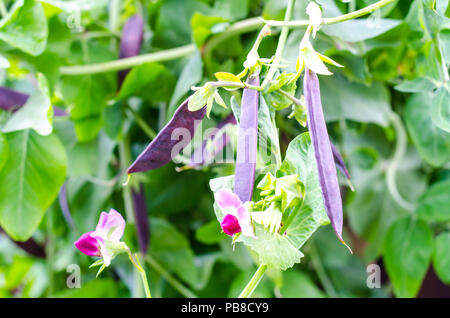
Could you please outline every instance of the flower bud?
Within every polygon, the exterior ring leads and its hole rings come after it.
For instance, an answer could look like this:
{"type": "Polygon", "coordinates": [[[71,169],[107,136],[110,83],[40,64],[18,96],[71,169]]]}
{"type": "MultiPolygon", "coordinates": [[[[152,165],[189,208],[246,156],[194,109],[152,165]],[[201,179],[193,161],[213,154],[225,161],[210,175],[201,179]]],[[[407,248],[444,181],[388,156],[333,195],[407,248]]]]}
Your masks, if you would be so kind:
{"type": "Polygon", "coordinates": [[[222,229],[227,235],[232,236],[237,233],[241,232],[241,228],[238,221],[237,217],[234,216],[230,214],[226,214],[221,223],[221,227],[222,229]]]}
{"type": "Polygon", "coordinates": [[[89,256],[100,256],[100,246],[98,242],[95,238],[91,237],[91,233],[95,232],[93,231],[89,231],[91,232],[84,233],[74,244],[81,252],[89,256]]]}

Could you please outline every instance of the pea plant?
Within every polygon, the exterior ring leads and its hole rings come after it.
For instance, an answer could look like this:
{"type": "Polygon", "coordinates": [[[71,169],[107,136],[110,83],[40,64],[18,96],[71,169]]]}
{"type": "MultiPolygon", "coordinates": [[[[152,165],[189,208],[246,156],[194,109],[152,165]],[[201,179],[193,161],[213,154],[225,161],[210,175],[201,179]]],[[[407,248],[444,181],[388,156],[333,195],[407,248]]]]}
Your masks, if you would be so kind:
{"type": "Polygon", "coordinates": [[[450,284],[450,95],[448,67],[450,56],[449,0],[256,0],[96,0],[0,0],[0,297],[388,297],[445,296],[435,292],[450,284]]]}

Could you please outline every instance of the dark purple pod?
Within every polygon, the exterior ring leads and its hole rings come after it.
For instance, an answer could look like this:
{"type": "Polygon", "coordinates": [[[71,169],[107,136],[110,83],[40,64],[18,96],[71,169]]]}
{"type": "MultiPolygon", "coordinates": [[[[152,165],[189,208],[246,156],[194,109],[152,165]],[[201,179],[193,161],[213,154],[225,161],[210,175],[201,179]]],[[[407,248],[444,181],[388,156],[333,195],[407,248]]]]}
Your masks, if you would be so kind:
{"type": "Polygon", "coordinates": [[[128,174],[156,169],[168,163],[188,145],[194,134],[197,126],[204,117],[206,113],[206,107],[192,112],[188,110],[188,98],[180,105],[169,122],[158,134],[141,154],[137,158],[128,169],[128,174]]]}
{"type": "Polygon", "coordinates": [[[229,115],[216,126],[216,130],[205,138],[200,146],[196,148],[191,156],[190,162],[186,168],[191,168],[200,166],[204,165],[208,163],[220,153],[230,141],[229,136],[224,131],[229,124],[236,125],[236,119],[232,113],[229,115]],[[212,149],[208,149],[208,143],[213,141],[212,149]]]}
{"type": "MultiPolygon", "coordinates": [[[[256,160],[257,152],[258,124],[258,113],[259,91],[247,88],[245,88],[243,92],[241,108],[240,122],[239,127],[237,145],[237,153],[235,171],[235,176],[234,191],[238,196],[242,202],[251,201],[252,197],[255,177],[256,160]]],[[[250,74],[247,79],[246,83],[250,85],[259,86],[259,74],[254,75],[250,74]]]]}
{"type": "Polygon", "coordinates": [[[132,188],[132,195],[134,211],[134,215],[138,240],[140,252],[143,254],[146,254],[148,248],[150,236],[149,229],[149,224],[147,211],[148,211],[145,198],[145,193],[144,188],[141,183],[138,190],[132,188]]]}
{"type": "MultiPolygon", "coordinates": [[[[16,241],[11,238],[10,238],[13,243],[29,254],[35,257],[40,258],[44,258],[46,257],[45,248],[40,245],[32,238],[22,242],[20,241],[16,241]]],[[[7,234],[2,230],[4,229],[0,228],[0,233],[4,232],[6,236],[7,234]]]]}
{"type": "Polygon", "coordinates": [[[0,87],[0,108],[6,110],[10,110],[14,111],[18,109],[25,104],[29,97],[29,95],[15,91],[11,89],[4,87],[0,87]]]}
{"type": "MultiPolygon", "coordinates": [[[[132,57],[138,55],[140,51],[143,39],[144,25],[143,19],[140,15],[136,14],[128,19],[125,24],[123,28],[120,45],[119,59],[123,58],[132,57]]],[[[119,88],[126,76],[129,70],[123,70],[118,73],[119,88]]]]}
{"type": "Polygon", "coordinates": [[[351,178],[350,174],[347,168],[343,158],[339,151],[334,145],[334,144],[330,142],[331,147],[334,159],[337,167],[346,178],[350,180],[351,178]]]}
{"type": "Polygon", "coordinates": [[[335,163],[331,144],[329,138],[322,108],[320,93],[320,87],[317,75],[306,67],[304,82],[304,95],[308,114],[307,118],[309,131],[315,155],[319,181],[322,191],[324,204],[326,212],[337,236],[342,243],[347,246],[342,237],[343,213],[342,202],[335,163]]]}
{"type": "MultiPolygon", "coordinates": [[[[0,87],[0,109],[2,109],[15,112],[16,111],[25,104],[29,97],[29,95],[4,87],[0,87]]],[[[56,116],[68,116],[67,112],[59,107],[53,106],[54,114],[56,116]]]]}

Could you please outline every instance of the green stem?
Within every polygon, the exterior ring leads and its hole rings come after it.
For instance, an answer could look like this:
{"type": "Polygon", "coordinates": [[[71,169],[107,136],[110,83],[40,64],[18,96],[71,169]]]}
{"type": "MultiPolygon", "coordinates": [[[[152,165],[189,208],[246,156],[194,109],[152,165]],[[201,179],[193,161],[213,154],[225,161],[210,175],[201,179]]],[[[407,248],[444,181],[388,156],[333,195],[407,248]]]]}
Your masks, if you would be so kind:
{"type": "MultiPolygon", "coordinates": [[[[326,25],[330,24],[334,24],[360,17],[373,12],[374,11],[395,1],[396,0],[382,0],[359,10],[346,14],[331,18],[326,18],[322,19],[322,24],[326,25]]],[[[310,22],[306,20],[298,20],[286,22],[282,21],[269,20],[265,22],[271,26],[276,26],[289,27],[291,28],[307,26],[310,22]]]]}
{"type": "Polygon", "coordinates": [[[146,255],[145,259],[146,261],[149,265],[151,267],[169,282],[169,284],[173,287],[184,296],[188,298],[197,298],[199,297],[192,292],[192,291],[187,288],[169,273],[152,257],[150,255],[146,255]]]}
{"type": "MultiPolygon", "coordinates": [[[[119,152],[121,171],[124,171],[126,175],[128,165],[131,161],[129,142],[128,136],[124,136],[123,141],[119,145],[119,152]]],[[[134,217],[132,199],[130,187],[125,186],[122,188],[122,192],[124,203],[124,207],[128,222],[134,224],[134,217]]]]}
{"type": "Polygon", "coordinates": [[[301,101],[295,97],[281,89],[278,89],[279,92],[283,95],[289,99],[294,103],[301,106],[301,101]]]}
{"type": "Polygon", "coordinates": [[[386,173],[386,181],[388,189],[393,198],[398,204],[404,208],[409,211],[414,211],[415,205],[411,203],[406,201],[401,195],[398,190],[396,182],[396,173],[400,164],[402,161],[406,152],[407,146],[407,136],[402,122],[399,116],[395,113],[391,111],[390,116],[391,122],[396,132],[396,137],[397,141],[395,149],[394,154],[388,166],[386,173]]]}
{"type": "Polygon", "coordinates": [[[437,34],[436,39],[437,44],[440,55],[441,60],[441,64],[444,77],[444,81],[446,82],[450,81],[448,69],[446,63],[444,54],[439,34],[437,34]]]}
{"type": "Polygon", "coordinates": [[[260,265],[255,273],[251,279],[245,287],[239,296],[239,298],[249,298],[252,294],[255,289],[258,285],[267,269],[267,265],[260,265]]]}
{"type": "Polygon", "coordinates": [[[320,256],[316,249],[315,245],[311,244],[310,252],[311,260],[318,276],[321,283],[326,292],[329,296],[334,298],[338,296],[338,295],[323,266],[321,261],[320,256]]]}
{"type": "Polygon", "coordinates": [[[112,0],[110,1],[109,14],[109,28],[111,32],[115,32],[118,30],[119,26],[119,20],[121,8],[121,0],[112,0]]]}
{"type": "Polygon", "coordinates": [[[133,109],[129,106],[127,106],[127,110],[129,111],[131,115],[134,119],[137,124],[147,135],[151,139],[155,138],[156,137],[156,133],[145,121],[140,115],[140,114],[133,109]]]}
{"type": "Polygon", "coordinates": [[[138,271],[140,275],[142,281],[146,296],[146,298],[152,298],[151,295],[150,289],[148,283],[148,281],[145,270],[142,267],[137,256],[132,254],[131,251],[128,251],[128,255],[130,260],[135,267],[138,271]]]}
{"type": "Polygon", "coordinates": [[[303,205],[304,201],[304,198],[303,198],[300,204],[297,205],[293,211],[289,214],[288,218],[281,228],[279,232],[280,233],[282,234],[285,233],[288,228],[292,223],[298,213],[303,205]]]}
{"type": "MultiPolygon", "coordinates": [[[[109,14],[109,29],[112,33],[116,32],[119,28],[119,24],[121,9],[121,0],[112,0],[110,1],[109,14]]],[[[114,49],[116,45],[116,38],[111,38],[111,42],[110,43],[112,48],[114,49]]]]}
{"type": "Polygon", "coordinates": [[[121,35],[117,33],[115,33],[104,31],[91,31],[89,32],[81,33],[75,36],[80,39],[89,39],[107,37],[118,37],[121,35]]]}
{"type": "Polygon", "coordinates": [[[0,15],[1,13],[2,17],[6,17],[8,15],[8,11],[5,5],[3,0],[0,0],[0,15]]]}
{"type": "MultiPolygon", "coordinates": [[[[289,27],[283,27],[279,37],[274,59],[266,77],[261,85],[263,88],[270,83],[281,61],[282,56],[286,42],[289,30],[289,27]]],[[[295,2],[295,0],[289,0],[285,15],[284,21],[286,22],[290,20],[292,16],[295,2]]]]}
{"type": "Polygon", "coordinates": [[[53,225],[53,213],[51,208],[47,213],[46,228],[48,234],[45,248],[46,256],[47,271],[48,279],[48,294],[50,298],[54,291],[54,263],[55,259],[54,250],[54,244],[53,225]]]}
{"type": "Polygon", "coordinates": [[[117,71],[132,68],[132,67],[146,63],[167,61],[190,55],[194,53],[196,49],[195,45],[189,43],[189,45],[167,50],[120,59],[107,62],[83,65],[65,66],[60,68],[60,73],[64,75],[72,75],[93,74],[97,73],[117,71]]]}
{"type": "Polygon", "coordinates": [[[222,33],[212,37],[205,45],[203,48],[203,55],[206,62],[210,62],[212,60],[211,56],[213,51],[218,45],[232,37],[244,33],[252,32],[257,30],[263,26],[264,26],[264,22],[259,18],[251,18],[245,20],[239,21],[232,25],[223,32],[222,33]]]}

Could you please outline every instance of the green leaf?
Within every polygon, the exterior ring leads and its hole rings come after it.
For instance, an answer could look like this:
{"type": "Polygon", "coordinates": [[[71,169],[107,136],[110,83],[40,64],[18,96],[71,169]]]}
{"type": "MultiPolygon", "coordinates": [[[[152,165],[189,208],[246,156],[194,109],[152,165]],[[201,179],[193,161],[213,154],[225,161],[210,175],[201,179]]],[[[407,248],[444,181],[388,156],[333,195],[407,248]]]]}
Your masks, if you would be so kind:
{"type": "Polygon", "coordinates": [[[32,55],[38,55],[42,53],[46,46],[48,31],[47,23],[42,5],[38,1],[30,0],[17,0],[10,10],[9,14],[0,21],[0,39],[12,46],[32,55]]]}
{"type": "Polygon", "coordinates": [[[308,133],[303,133],[292,140],[286,152],[285,159],[280,170],[287,175],[294,174],[298,174],[300,180],[303,184],[305,188],[304,202],[297,215],[287,230],[287,236],[295,247],[300,248],[320,226],[328,224],[329,220],[326,214],[323,201],[321,188],[319,183],[313,148],[311,144],[310,138],[308,133]]]}
{"type": "Polygon", "coordinates": [[[225,24],[224,26],[228,25],[223,23],[228,22],[225,18],[218,16],[206,16],[197,12],[192,16],[191,20],[192,34],[194,41],[198,47],[202,46],[210,35],[214,33],[213,28],[219,24],[225,24]]]}
{"type": "MultiPolygon", "coordinates": [[[[227,72],[217,72],[214,74],[218,81],[227,82],[231,82],[242,83],[239,77],[231,73],[227,72]]],[[[223,88],[229,91],[232,91],[240,89],[239,87],[228,86],[224,86],[223,88]]]]}
{"type": "MultiPolygon", "coordinates": [[[[202,108],[209,103],[210,103],[209,111],[211,106],[212,108],[212,104],[214,96],[216,89],[210,85],[206,84],[195,92],[189,99],[188,104],[188,109],[191,111],[196,111],[202,108]]],[[[208,112],[207,112],[208,115],[210,113],[208,112]]]]}
{"type": "Polygon", "coordinates": [[[322,27],[322,31],[326,34],[330,36],[336,37],[344,41],[349,42],[357,42],[362,41],[376,37],[392,29],[397,26],[402,22],[401,20],[385,19],[372,19],[356,19],[347,21],[332,25],[326,25],[322,27]]]}
{"type": "Polygon", "coordinates": [[[392,283],[395,295],[398,297],[415,297],[418,292],[429,265],[433,250],[433,239],[432,232],[424,221],[414,220],[408,217],[399,220],[392,225],[387,234],[385,239],[383,260],[389,277],[392,283]]]}
{"type": "Polygon", "coordinates": [[[325,116],[327,122],[339,121],[344,119],[348,119],[360,122],[374,123],[384,127],[388,126],[389,122],[388,115],[390,111],[390,100],[389,93],[385,86],[379,82],[374,82],[369,86],[349,81],[337,74],[329,77],[321,77],[320,82],[321,93],[325,116]]]}
{"type": "Polygon", "coordinates": [[[441,87],[436,91],[434,92],[432,100],[431,115],[432,120],[435,125],[440,128],[450,133],[450,94],[449,90],[445,87],[441,87]]]}
{"type": "Polygon", "coordinates": [[[283,95],[278,91],[280,88],[287,93],[294,96],[297,88],[296,81],[290,82],[295,74],[291,73],[281,73],[272,83],[268,88],[266,92],[264,93],[267,104],[271,106],[277,110],[281,110],[288,107],[293,103],[290,99],[283,95]]]}
{"type": "Polygon", "coordinates": [[[427,221],[432,222],[445,222],[450,221],[450,181],[448,180],[436,183],[431,186],[420,199],[417,214],[418,212],[419,217],[427,221]]]}
{"type": "Polygon", "coordinates": [[[191,43],[191,23],[190,23],[192,15],[196,12],[203,14],[210,14],[210,9],[204,2],[193,0],[185,0],[180,2],[179,0],[165,0],[158,11],[159,14],[156,22],[155,33],[155,37],[153,45],[157,47],[175,47],[191,43]]]}
{"type": "Polygon", "coordinates": [[[156,103],[167,100],[173,90],[175,84],[175,80],[171,73],[165,68],[165,66],[159,63],[147,63],[135,67],[128,73],[122,85],[117,98],[120,99],[124,99],[132,96],[136,96],[148,100],[152,103],[156,103]]]}
{"type": "Polygon", "coordinates": [[[31,258],[15,255],[12,263],[9,267],[5,274],[4,279],[5,286],[1,286],[7,290],[11,291],[19,286],[23,282],[25,277],[30,270],[32,266],[33,262],[31,258]]]}
{"type": "Polygon", "coordinates": [[[433,263],[433,267],[439,278],[446,284],[450,284],[450,232],[444,232],[437,236],[434,241],[434,247],[433,260],[432,258],[433,263]]]}
{"type": "Polygon", "coordinates": [[[216,0],[214,3],[213,13],[226,19],[234,21],[246,18],[248,16],[249,8],[249,0],[216,0]]]}
{"type": "Polygon", "coordinates": [[[196,239],[202,243],[207,244],[215,244],[223,240],[226,236],[221,229],[219,223],[215,220],[213,220],[202,226],[196,230],[195,235],[196,239]]]}
{"type": "Polygon", "coordinates": [[[264,264],[271,268],[285,270],[291,267],[296,263],[300,263],[300,259],[304,256],[291,242],[285,235],[275,233],[271,234],[257,225],[255,234],[258,239],[247,238],[243,239],[246,245],[248,246],[258,254],[259,263],[264,264]]]}
{"type": "Polygon", "coordinates": [[[8,59],[1,55],[0,56],[0,69],[5,69],[10,67],[10,63],[9,63],[8,59]]]}
{"type": "Polygon", "coordinates": [[[413,80],[408,80],[404,81],[395,87],[395,89],[402,92],[417,93],[422,92],[426,92],[430,91],[436,87],[435,83],[430,79],[426,77],[420,77],[413,80]]]}
{"type": "Polygon", "coordinates": [[[23,241],[28,239],[33,233],[39,224],[45,212],[56,198],[66,176],[67,159],[64,148],[58,138],[54,135],[42,136],[30,130],[6,134],[11,153],[15,156],[10,156],[0,174],[0,191],[2,195],[0,199],[0,224],[13,239],[23,241]]]}
{"type": "Polygon", "coordinates": [[[259,102],[258,115],[258,132],[259,136],[258,141],[258,146],[259,150],[258,153],[259,157],[264,164],[276,162],[278,166],[281,164],[281,151],[279,142],[278,131],[275,122],[275,112],[270,110],[266,101],[266,96],[260,96],[259,102]]]}
{"type": "Polygon", "coordinates": [[[104,278],[100,279],[94,279],[86,283],[82,283],[81,288],[65,289],[51,296],[59,299],[60,298],[116,298],[117,296],[118,287],[114,280],[109,278],[104,278]]]}
{"type": "Polygon", "coordinates": [[[306,273],[298,271],[291,270],[283,273],[283,284],[280,290],[281,295],[286,298],[322,298],[326,296],[316,285],[306,273]]]}
{"type": "Polygon", "coordinates": [[[175,87],[174,92],[170,100],[168,114],[170,118],[175,111],[176,107],[178,107],[178,103],[183,95],[189,92],[191,87],[201,81],[202,77],[202,73],[203,65],[200,52],[197,50],[188,61],[181,72],[175,87]]]}
{"type": "Polygon", "coordinates": [[[0,172],[6,163],[9,155],[9,146],[6,138],[1,132],[0,135],[0,172]]]}
{"type": "Polygon", "coordinates": [[[240,78],[233,74],[228,72],[217,72],[214,74],[218,81],[229,82],[234,82],[241,83],[241,82],[240,78]]]}
{"type": "Polygon", "coordinates": [[[194,261],[194,253],[190,247],[189,242],[184,235],[179,232],[173,225],[163,219],[155,218],[150,218],[151,229],[151,244],[149,252],[154,257],[165,267],[175,272],[179,277],[192,286],[196,286],[198,274],[194,261]]]}
{"type": "Polygon", "coordinates": [[[103,110],[106,105],[108,94],[115,91],[115,84],[114,79],[107,75],[100,74],[96,75],[74,76],[63,77],[61,90],[65,101],[69,107],[73,107],[70,112],[71,118],[74,121],[76,134],[79,141],[83,142],[91,140],[97,136],[102,126],[102,122],[103,110]]]}
{"type": "Polygon", "coordinates": [[[38,133],[42,135],[50,135],[53,129],[52,123],[53,121],[53,111],[50,100],[48,83],[47,80],[43,74],[39,73],[38,76],[38,87],[25,104],[17,111],[13,114],[2,130],[5,133],[32,128],[38,133]]]}
{"type": "Polygon", "coordinates": [[[413,142],[423,160],[434,167],[438,167],[447,162],[450,158],[450,133],[446,132],[435,126],[431,118],[431,112],[433,96],[431,92],[426,93],[418,93],[411,96],[407,102],[404,116],[407,128],[413,142]]]}

